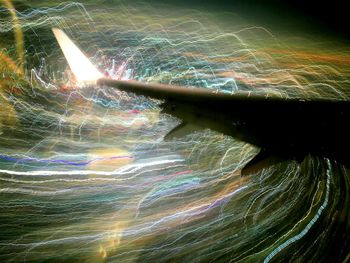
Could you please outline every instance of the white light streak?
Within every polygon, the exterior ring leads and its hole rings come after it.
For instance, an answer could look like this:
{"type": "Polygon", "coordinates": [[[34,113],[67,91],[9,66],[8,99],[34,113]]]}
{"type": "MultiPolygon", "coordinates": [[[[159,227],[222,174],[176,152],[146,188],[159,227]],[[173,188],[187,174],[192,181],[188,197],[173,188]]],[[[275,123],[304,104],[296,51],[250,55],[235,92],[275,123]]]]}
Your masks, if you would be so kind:
{"type": "Polygon", "coordinates": [[[83,53],[73,42],[61,29],[53,28],[52,30],[59,44],[70,67],[78,82],[79,83],[94,82],[104,76],[96,68],[92,63],[83,53]]]}

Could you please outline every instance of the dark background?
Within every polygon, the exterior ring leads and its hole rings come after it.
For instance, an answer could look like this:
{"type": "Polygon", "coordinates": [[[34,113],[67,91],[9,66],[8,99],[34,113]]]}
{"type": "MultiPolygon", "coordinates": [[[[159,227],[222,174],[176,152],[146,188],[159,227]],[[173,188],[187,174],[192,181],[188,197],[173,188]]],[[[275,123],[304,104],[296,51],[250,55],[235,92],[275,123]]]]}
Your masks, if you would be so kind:
{"type": "Polygon", "coordinates": [[[287,24],[303,24],[306,30],[318,31],[318,32],[326,34],[334,34],[344,39],[350,39],[350,24],[349,20],[350,14],[350,10],[346,1],[334,0],[331,1],[317,0],[266,0],[264,1],[254,0],[177,0],[153,0],[150,2],[158,2],[172,4],[179,6],[180,5],[197,8],[211,8],[225,10],[240,13],[259,13],[260,19],[265,20],[264,19],[272,21],[273,20],[277,23],[281,22],[287,24]]]}
{"type": "MultiPolygon", "coordinates": [[[[333,34],[347,41],[350,41],[350,24],[349,20],[350,14],[350,9],[346,1],[336,0],[329,1],[321,0],[231,0],[137,0],[132,2],[137,5],[137,2],[156,3],[166,4],[175,8],[180,6],[198,9],[214,9],[236,13],[244,18],[256,18],[255,22],[260,26],[265,26],[269,29],[271,25],[279,25],[283,28],[289,29],[294,27],[298,30],[304,30],[307,32],[326,35],[333,34]]],[[[115,5],[128,1],[124,0],[81,0],[80,2],[84,4],[101,3],[107,5],[115,5]]],[[[32,3],[39,2],[42,0],[12,0],[18,10],[24,10],[31,6],[32,3]]]]}

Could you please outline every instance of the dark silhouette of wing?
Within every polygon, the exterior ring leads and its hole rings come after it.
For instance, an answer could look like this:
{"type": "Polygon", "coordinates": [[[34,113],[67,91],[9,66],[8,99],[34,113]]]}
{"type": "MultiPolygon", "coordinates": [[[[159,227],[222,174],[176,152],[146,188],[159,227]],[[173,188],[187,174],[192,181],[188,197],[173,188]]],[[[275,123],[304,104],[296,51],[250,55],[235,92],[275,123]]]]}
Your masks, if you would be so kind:
{"type": "Polygon", "coordinates": [[[114,87],[121,90],[157,99],[164,100],[162,112],[170,114],[182,120],[182,125],[171,132],[168,137],[175,137],[192,130],[187,125],[198,128],[208,128],[234,137],[262,148],[261,152],[245,167],[244,171],[255,171],[286,159],[294,159],[301,160],[307,154],[313,154],[323,157],[333,158],[345,164],[349,164],[349,157],[348,150],[350,145],[349,140],[350,130],[347,125],[350,115],[350,101],[338,100],[316,99],[312,100],[292,99],[255,95],[245,92],[231,94],[216,92],[208,89],[183,87],[159,84],[146,84],[134,81],[117,81],[109,79],[99,79],[98,84],[114,87]]]}

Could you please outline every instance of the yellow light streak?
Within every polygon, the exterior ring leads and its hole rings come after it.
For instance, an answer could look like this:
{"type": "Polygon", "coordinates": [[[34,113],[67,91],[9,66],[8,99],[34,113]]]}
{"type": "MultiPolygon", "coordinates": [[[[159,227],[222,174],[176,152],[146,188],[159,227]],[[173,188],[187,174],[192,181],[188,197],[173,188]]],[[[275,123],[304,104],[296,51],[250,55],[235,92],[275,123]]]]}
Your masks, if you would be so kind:
{"type": "Polygon", "coordinates": [[[18,58],[18,71],[22,73],[23,73],[24,57],[24,39],[20,24],[14,7],[11,1],[12,0],[2,0],[3,5],[7,8],[13,20],[14,29],[14,33],[16,45],[16,50],[18,58]]]}

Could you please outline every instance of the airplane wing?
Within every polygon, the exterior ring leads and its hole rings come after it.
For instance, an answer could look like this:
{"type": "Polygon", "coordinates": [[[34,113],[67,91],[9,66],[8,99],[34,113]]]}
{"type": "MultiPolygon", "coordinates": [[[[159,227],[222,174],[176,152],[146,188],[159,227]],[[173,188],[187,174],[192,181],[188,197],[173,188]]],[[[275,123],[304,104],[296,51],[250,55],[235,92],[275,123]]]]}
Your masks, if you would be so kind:
{"type": "Polygon", "coordinates": [[[145,83],[134,81],[123,81],[104,78],[86,57],[79,61],[88,65],[86,72],[81,72],[81,66],[78,72],[75,66],[77,58],[84,56],[82,52],[74,45],[62,31],[55,29],[54,33],[74,74],[79,75],[80,81],[94,82],[101,86],[113,87],[124,91],[165,101],[161,104],[162,112],[170,114],[182,120],[182,124],[168,133],[167,139],[183,135],[194,130],[208,128],[226,134],[255,145],[262,149],[261,153],[250,163],[262,168],[261,164],[266,158],[271,165],[272,160],[280,160],[293,158],[300,160],[308,153],[334,158],[348,164],[350,163],[350,157],[347,151],[350,147],[350,129],[347,124],[350,118],[350,101],[322,99],[304,99],[264,96],[246,92],[240,92],[229,94],[203,88],[183,87],[163,84],[145,83]],[[79,56],[72,55],[71,49],[77,51],[79,56]],[[90,63],[85,63],[87,59],[90,63]]]}

